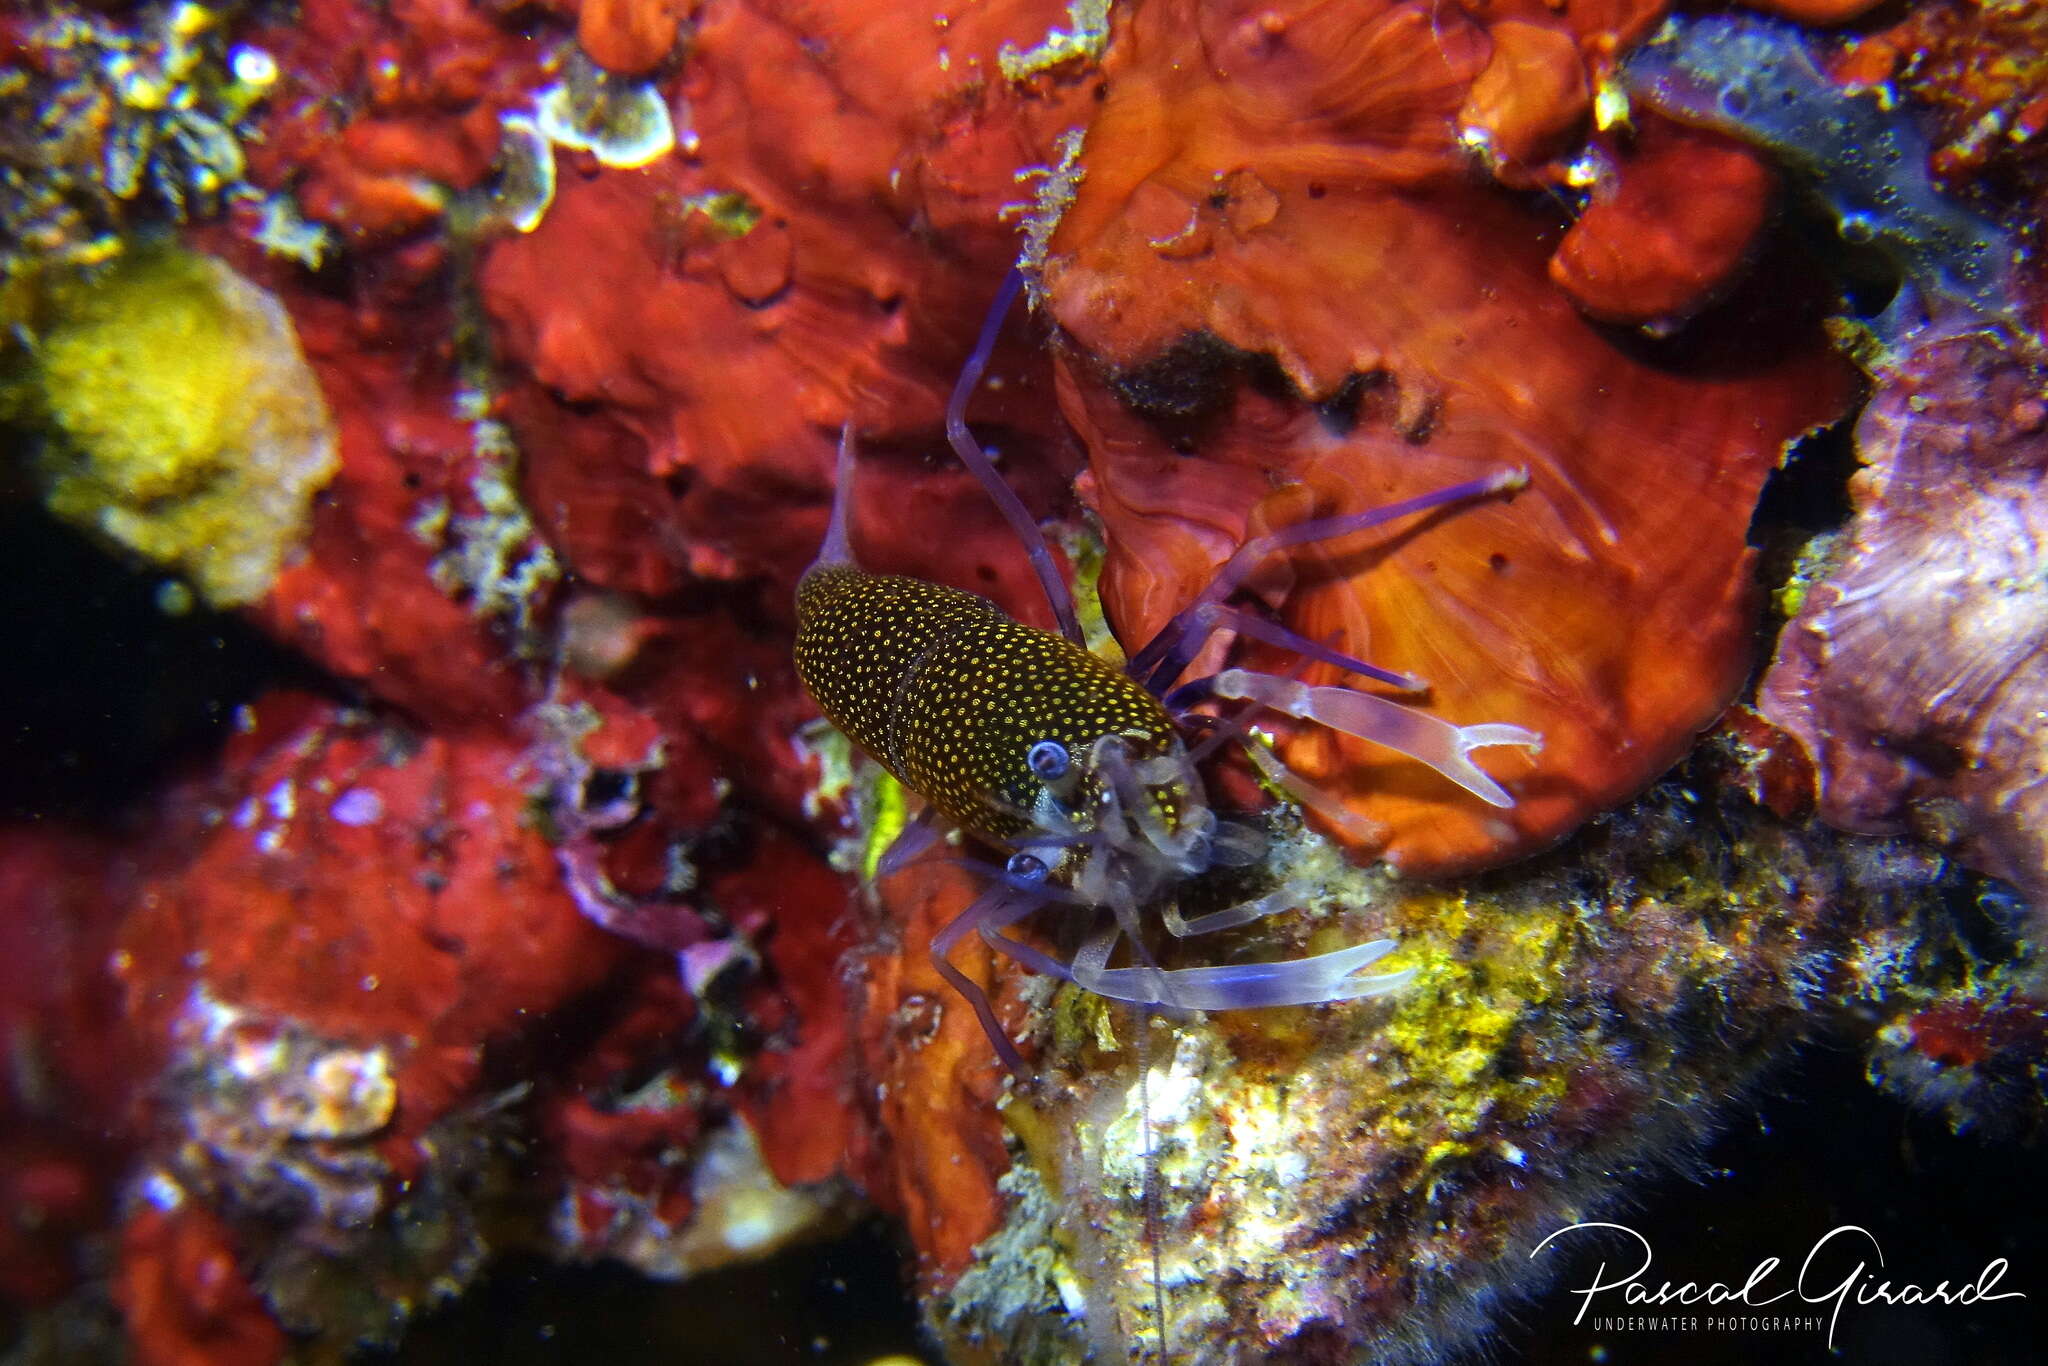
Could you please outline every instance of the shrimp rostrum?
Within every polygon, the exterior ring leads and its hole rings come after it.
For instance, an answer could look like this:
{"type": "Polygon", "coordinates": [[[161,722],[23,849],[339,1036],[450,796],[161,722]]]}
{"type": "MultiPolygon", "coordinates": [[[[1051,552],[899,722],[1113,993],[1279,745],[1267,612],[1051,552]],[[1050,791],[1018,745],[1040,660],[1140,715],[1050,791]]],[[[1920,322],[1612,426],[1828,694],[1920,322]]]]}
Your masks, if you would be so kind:
{"type": "MultiPolygon", "coordinates": [[[[1468,757],[1486,746],[1540,746],[1537,734],[1505,723],[1458,726],[1379,694],[1235,668],[1183,684],[1181,678],[1214,630],[1227,628],[1398,689],[1418,689],[1419,681],[1362,662],[1228,603],[1259,561],[1282,550],[1515,489],[1523,476],[1508,469],[1373,511],[1309,521],[1245,542],[1207,588],[1119,671],[1082,646],[1070,600],[1038,529],[965,430],[964,412],[1009,299],[1001,300],[953,398],[948,434],[1023,537],[1062,628],[1058,634],[1022,625],[982,596],[913,578],[867,573],[853,561],[846,530],[855,451],[850,423],[841,436],[835,500],[824,548],[798,586],[795,661],[803,683],[830,721],[928,805],[918,832],[943,818],[1000,852],[984,892],[932,941],[936,968],[974,1007],[995,1049],[1014,1070],[1022,1063],[981,990],[947,960],[968,932],[1022,964],[1108,998],[1171,1009],[1212,1010],[1335,1002],[1386,993],[1408,976],[1367,970],[1396,947],[1388,938],[1282,962],[1161,968],[1146,948],[1145,917],[1156,914],[1177,938],[1237,927],[1300,904],[1304,887],[1288,882],[1239,904],[1184,917],[1175,889],[1212,871],[1257,863],[1266,845],[1258,827],[1218,816],[1207,798],[1197,765],[1219,746],[1238,739],[1269,781],[1340,823],[1346,814],[1245,730],[1264,709],[1331,727],[1408,754],[1494,806],[1512,806],[1511,797],[1468,757]],[[1088,918],[1080,946],[1066,962],[1005,932],[1051,905],[1088,918]],[[1243,703],[1225,718],[1198,709],[1243,703]]],[[[906,835],[883,865],[899,868],[918,841],[906,835]]]]}

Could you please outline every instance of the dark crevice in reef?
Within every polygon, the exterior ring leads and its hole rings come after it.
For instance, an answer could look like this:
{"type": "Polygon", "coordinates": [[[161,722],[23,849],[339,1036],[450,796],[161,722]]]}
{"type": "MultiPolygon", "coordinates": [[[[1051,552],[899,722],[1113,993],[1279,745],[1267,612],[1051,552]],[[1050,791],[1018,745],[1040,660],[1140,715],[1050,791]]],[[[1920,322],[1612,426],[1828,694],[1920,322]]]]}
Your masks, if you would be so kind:
{"type": "Polygon", "coordinates": [[[1794,442],[1783,463],[1769,475],[1750,525],[1748,540],[1751,545],[1769,545],[1772,533],[1786,529],[1808,534],[1833,528],[1846,522],[1850,514],[1849,479],[1860,467],[1853,438],[1857,412],[1853,412],[1838,422],[1794,442]]]}
{"type": "Polygon", "coordinates": [[[798,1248],[758,1265],[714,1272],[678,1284],[648,1280],[619,1265],[559,1266],[535,1257],[507,1257],[461,1299],[419,1322],[396,1352],[366,1351],[357,1355],[358,1366],[426,1366],[484,1361],[510,1366],[581,1362],[644,1363],[718,1362],[719,1366],[864,1366],[894,1352],[929,1361],[919,1339],[916,1312],[904,1287],[905,1252],[880,1222],[869,1222],[842,1238],[798,1248]]]}
{"type": "Polygon", "coordinates": [[[166,576],[135,570],[47,516],[31,502],[0,498],[0,820],[106,817],[153,789],[182,765],[214,749],[231,727],[236,708],[273,684],[327,685],[308,667],[233,617],[194,606],[186,615],[168,615],[158,603],[166,576]]]}
{"type": "MultiPolygon", "coordinates": [[[[2048,1187],[2038,1180],[2039,1149],[1952,1132],[1939,1120],[1907,1109],[1869,1084],[1858,1051],[1812,1045],[1762,1089],[1752,1119],[1739,1119],[1703,1153],[1697,1177],[1674,1176],[1640,1193],[1633,1207],[1602,1216],[1642,1233],[1656,1254],[1646,1283],[1741,1283],[1762,1258],[1777,1256],[1783,1264],[1766,1289],[1785,1289],[1816,1240],[1843,1224],[1867,1228],[1884,1252],[1883,1268],[1867,1240],[1838,1239],[1828,1247],[1843,1254],[1815,1269],[1822,1290],[1837,1286],[1860,1259],[1875,1281],[1973,1282],[1986,1263],[2003,1256],[2012,1262],[2000,1291],[2021,1290],[2029,1296],[1972,1307],[1845,1305],[1830,1357],[1823,1331],[1714,1332],[1704,1326],[1709,1316],[1730,1310],[1625,1308],[1610,1294],[1574,1326],[1584,1288],[1605,1259],[1615,1279],[1641,1259],[1639,1244],[1583,1238],[1549,1293],[1517,1312],[1518,1327],[1466,1361],[1516,1362],[1526,1366],[1736,1366],[1805,1366],[1830,1359],[1865,1366],[2016,1366],[2038,1360],[2037,1344],[2048,1334],[2048,1298],[2039,1295],[2039,1229],[2048,1213],[2048,1187]],[[1595,1332],[1591,1320],[1613,1314],[1692,1316],[1702,1325],[1693,1331],[1595,1332]]],[[[1805,1305],[1794,1298],[1744,1313],[1828,1316],[1833,1304],[1805,1305]]]]}

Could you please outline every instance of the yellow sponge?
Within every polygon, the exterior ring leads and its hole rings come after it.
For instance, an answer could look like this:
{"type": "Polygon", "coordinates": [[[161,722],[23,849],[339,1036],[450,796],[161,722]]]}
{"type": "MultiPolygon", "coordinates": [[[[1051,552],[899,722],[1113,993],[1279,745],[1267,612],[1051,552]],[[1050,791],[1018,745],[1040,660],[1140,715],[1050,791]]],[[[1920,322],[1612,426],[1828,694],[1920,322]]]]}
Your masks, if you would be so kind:
{"type": "Polygon", "coordinates": [[[53,287],[37,347],[40,408],[52,430],[42,459],[51,510],[185,577],[216,608],[256,601],[267,591],[287,555],[304,536],[308,503],[337,467],[334,423],[285,312],[273,297],[214,258],[161,248],[132,255],[102,273],[53,287]]]}

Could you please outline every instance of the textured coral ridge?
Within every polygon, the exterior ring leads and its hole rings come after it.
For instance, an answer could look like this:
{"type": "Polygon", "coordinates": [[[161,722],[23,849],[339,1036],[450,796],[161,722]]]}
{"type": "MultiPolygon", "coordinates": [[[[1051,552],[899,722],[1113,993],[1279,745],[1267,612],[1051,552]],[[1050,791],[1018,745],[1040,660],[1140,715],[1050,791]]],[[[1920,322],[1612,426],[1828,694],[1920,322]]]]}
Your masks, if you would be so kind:
{"type": "MultiPolygon", "coordinates": [[[[1972,1029],[1983,1000],[1928,1000],[1967,961],[1946,938],[1943,859],[1907,848],[1860,843],[1779,822],[1739,795],[1702,805],[1703,770],[1657,790],[1557,856],[1441,891],[1351,869],[1312,839],[1295,850],[1296,868],[1321,870],[1320,918],[1307,947],[1393,932],[1416,981],[1383,1003],[1151,1024],[1141,1093],[1131,1015],[1081,996],[1064,997],[1038,1084],[1009,1107],[1021,1158],[1003,1185],[1015,1202],[1006,1225],[934,1312],[959,1361],[1074,1361],[1090,1336],[1116,1359],[1200,1362],[1434,1360],[1485,1330],[1505,1297],[1540,1286],[1555,1268],[1529,1255],[1548,1232],[1612,1208],[1625,1186],[1699,1139],[1794,1038],[1839,1006],[1898,1008],[1900,1071],[1966,1070],[1999,1043],[2026,1057],[2037,1017],[2015,1001],[1996,1029],[1972,1029]],[[1144,1197],[1147,1142],[1157,1152],[1158,1217],[1148,1221],[1144,1197]]],[[[1965,1084],[1923,1080],[1935,1104],[1965,1084]]],[[[2039,1115],[2029,1082],[2015,1114],[2039,1115]]]]}
{"type": "Polygon", "coordinates": [[[1060,361],[1061,404],[1089,446],[1093,498],[1111,545],[1103,595],[1125,639],[1142,640],[1195,592],[1248,528],[1385,503],[1500,465],[1526,467],[1532,484],[1514,499],[1459,509],[1297,561],[1266,590],[1289,626],[1430,682],[1426,704],[1453,722],[1512,721],[1544,735],[1542,755],[1482,758],[1519,803],[1498,813],[1416,766],[1323,733],[1296,736],[1287,754],[1382,830],[1385,856],[1411,872],[1469,867],[1547,843],[1661,772],[1717,713],[1745,675],[1755,602],[1745,532],[1761,485],[1788,441],[1842,411],[1849,378],[1791,289],[1770,290],[1785,307],[1757,314],[1737,299],[1662,352],[1590,324],[1548,275],[1557,229],[1550,200],[1521,201],[1477,180],[1454,129],[1490,51],[1486,30],[1456,9],[1425,4],[1224,7],[1153,4],[1121,9],[1104,65],[1110,88],[1079,158],[1085,176],[1048,247],[1044,275],[1049,311],[1076,349],[1060,361]]]}
{"type": "Polygon", "coordinates": [[[1851,481],[1856,512],[1835,569],[1807,598],[1784,633],[1763,689],[1763,713],[1801,739],[1820,766],[1820,812],[1843,829],[1885,833],[1909,830],[1956,848],[1975,865],[2018,883],[2038,906],[2048,906],[2048,645],[2048,583],[2041,570],[2048,539],[2048,374],[2037,355],[1993,333],[1970,330],[1951,336],[1929,335],[1904,350],[1858,422],[1858,451],[1868,466],[1851,481]]]}

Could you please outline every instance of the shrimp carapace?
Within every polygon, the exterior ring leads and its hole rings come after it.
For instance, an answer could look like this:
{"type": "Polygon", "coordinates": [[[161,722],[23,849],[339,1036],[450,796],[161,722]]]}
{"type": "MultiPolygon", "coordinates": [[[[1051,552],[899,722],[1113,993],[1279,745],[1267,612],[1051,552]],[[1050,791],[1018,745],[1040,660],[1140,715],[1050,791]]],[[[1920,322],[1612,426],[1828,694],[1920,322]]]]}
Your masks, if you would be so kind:
{"type": "MultiPolygon", "coordinates": [[[[800,678],[829,720],[907,787],[928,799],[946,818],[997,842],[1023,833],[1041,821],[1040,807],[1072,766],[1046,778],[1053,749],[1040,747],[1038,768],[1030,762],[1035,745],[1056,746],[1067,754],[1086,754],[1102,736],[1119,736],[1135,756],[1162,756],[1178,743],[1176,723],[1156,698],[1126,676],[1061,636],[1019,624],[978,595],[911,578],[868,574],[853,566],[820,564],[799,585],[795,660],[800,678]]],[[[1065,792],[1069,800],[1087,800],[1089,792],[1065,792]]]]}

